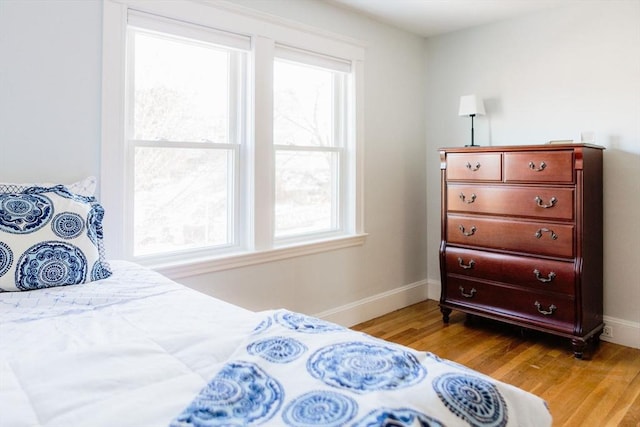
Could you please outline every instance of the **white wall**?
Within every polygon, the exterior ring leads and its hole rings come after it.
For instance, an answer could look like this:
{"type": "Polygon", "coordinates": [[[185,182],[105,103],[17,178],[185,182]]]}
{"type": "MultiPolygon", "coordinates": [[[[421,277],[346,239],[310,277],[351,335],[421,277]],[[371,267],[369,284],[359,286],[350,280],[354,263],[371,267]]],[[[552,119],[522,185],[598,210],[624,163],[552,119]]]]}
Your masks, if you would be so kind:
{"type": "MultiPolygon", "coordinates": [[[[581,131],[595,131],[597,144],[605,146],[604,159],[604,310],[606,323],[614,325],[614,340],[640,348],[640,1],[584,1],[577,5],[543,12],[521,18],[429,39],[427,43],[427,107],[425,115],[427,126],[427,199],[434,202],[440,193],[438,146],[463,146],[470,140],[470,118],[457,116],[458,99],[462,94],[475,93],[485,99],[487,115],[475,118],[476,142],[482,145],[537,144],[553,139],[579,139],[581,131]]],[[[439,203],[428,203],[428,278],[438,281],[439,203]]]]}
{"type": "MultiPolygon", "coordinates": [[[[424,140],[424,40],[321,2],[312,0],[237,1],[237,3],[360,40],[366,44],[365,83],[365,231],[369,233],[366,243],[362,246],[182,279],[180,281],[197,289],[252,309],[283,307],[314,314],[321,314],[346,324],[354,323],[425,298],[426,259],[424,140]]],[[[99,161],[100,150],[102,1],[42,1],[0,0],[0,181],[44,180],[69,182],[90,174],[100,176],[99,161]]],[[[106,228],[105,239],[110,239],[106,228]]]]}
{"type": "Polygon", "coordinates": [[[43,181],[54,179],[65,183],[75,181],[92,174],[99,175],[100,103],[101,83],[101,37],[102,5],[100,1],[42,1],[0,0],[0,181],[43,181]]]}

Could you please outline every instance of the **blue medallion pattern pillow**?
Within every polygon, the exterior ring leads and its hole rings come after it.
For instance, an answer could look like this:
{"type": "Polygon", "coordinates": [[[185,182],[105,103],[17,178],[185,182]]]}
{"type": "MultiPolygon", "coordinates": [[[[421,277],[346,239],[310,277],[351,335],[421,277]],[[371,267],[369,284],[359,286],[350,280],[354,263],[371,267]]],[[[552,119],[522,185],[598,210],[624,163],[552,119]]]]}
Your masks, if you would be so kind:
{"type": "Polygon", "coordinates": [[[30,187],[21,192],[11,193],[0,193],[0,291],[21,291],[84,283],[109,277],[112,273],[104,257],[102,220],[104,216],[104,210],[94,197],[83,196],[73,193],[63,186],[52,187],[30,187]]]}

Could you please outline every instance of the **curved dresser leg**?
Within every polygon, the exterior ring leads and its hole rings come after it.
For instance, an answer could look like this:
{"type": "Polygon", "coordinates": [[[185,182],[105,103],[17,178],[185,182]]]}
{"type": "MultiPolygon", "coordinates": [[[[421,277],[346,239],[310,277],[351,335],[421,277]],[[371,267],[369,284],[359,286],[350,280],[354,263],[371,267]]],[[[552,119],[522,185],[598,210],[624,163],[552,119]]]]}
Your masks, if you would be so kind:
{"type": "Polygon", "coordinates": [[[444,323],[447,324],[449,323],[449,317],[452,311],[451,309],[444,307],[440,307],[440,310],[442,314],[444,323]]]}
{"type": "Polygon", "coordinates": [[[575,338],[570,342],[572,342],[572,346],[575,358],[578,359],[583,359],[584,355],[584,351],[586,347],[587,343],[583,340],[581,339],[575,338]]]}

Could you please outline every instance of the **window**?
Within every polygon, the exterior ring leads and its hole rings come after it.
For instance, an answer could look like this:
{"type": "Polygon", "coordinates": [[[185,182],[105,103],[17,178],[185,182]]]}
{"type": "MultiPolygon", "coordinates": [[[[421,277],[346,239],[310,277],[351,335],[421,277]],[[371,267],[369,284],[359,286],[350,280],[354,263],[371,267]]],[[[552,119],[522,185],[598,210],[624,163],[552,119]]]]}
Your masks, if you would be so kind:
{"type": "Polygon", "coordinates": [[[343,182],[345,174],[342,168],[348,143],[346,129],[348,122],[346,103],[348,99],[348,72],[312,65],[307,62],[293,61],[276,57],[274,63],[274,136],[273,141],[275,153],[275,239],[308,234],[339,231],[344,224],[341,208],[346,202],[343,182]]]}
{"type": "Polygon", "coordinates": [[[329,37],[244,15],[205,4],[186,2],[180,8],[146,2],[144,7],[159,7],[163,10],[134,10],[126,0],[105,0],[104,52],[102,198],[105,208],[117,218],[105,224],[121,238],[110,251],[118,256],[152,265],[201,263],[203,272],[363,243],[360,174],[358,167],[360,146],[357,128],[362,119],[355,107],[358,99],[362,49],[329,37]],[[255,34],[255,28],[261,28],[262,34],[255,34]]]}
{"type": "Polygon", "coordinates": [[[241,98],[245,91],[246,52],[199,40],[129,25],[128,89],[128,143],[132,158],[131,182],[132,190],[132,256],[152,255],[204,248],[224,248],[236,244],[238,208],[236,197],[238,190],[239,149],[244,135],[244,104],[241,98]]]}

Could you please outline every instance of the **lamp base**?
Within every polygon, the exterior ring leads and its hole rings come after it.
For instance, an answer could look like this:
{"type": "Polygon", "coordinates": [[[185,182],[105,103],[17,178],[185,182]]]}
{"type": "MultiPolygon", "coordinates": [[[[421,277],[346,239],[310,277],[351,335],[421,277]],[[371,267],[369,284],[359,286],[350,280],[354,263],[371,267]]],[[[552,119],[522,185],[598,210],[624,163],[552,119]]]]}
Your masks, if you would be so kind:
{"type": "Polygon", "coordinates": [[[465,145],[465,147],[480,147],[480,145],[474,144],[469,144],[465,145]]]}

